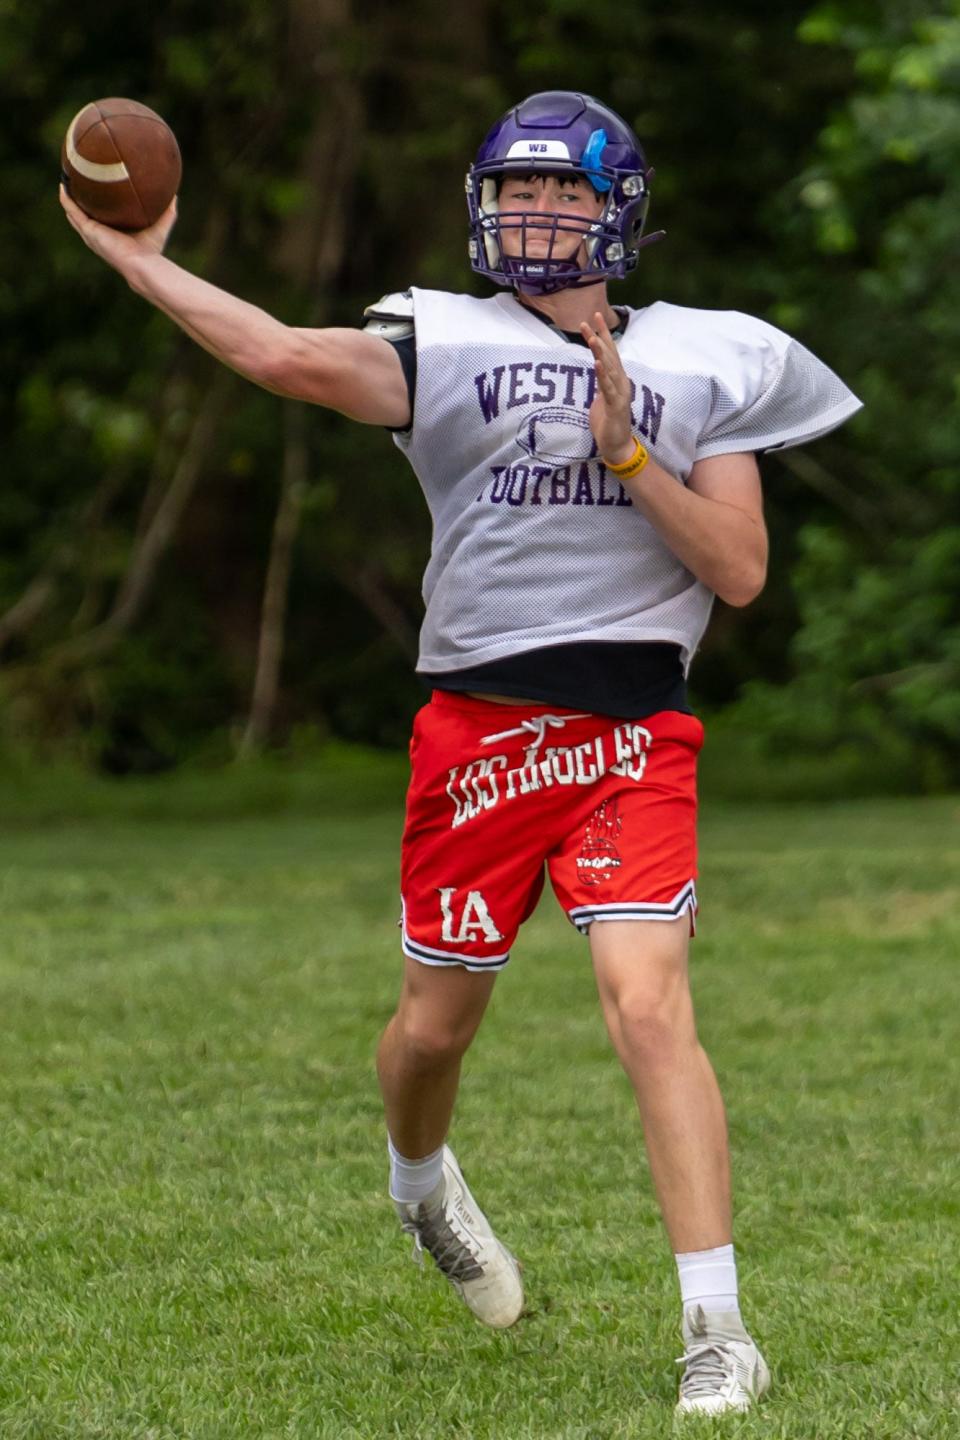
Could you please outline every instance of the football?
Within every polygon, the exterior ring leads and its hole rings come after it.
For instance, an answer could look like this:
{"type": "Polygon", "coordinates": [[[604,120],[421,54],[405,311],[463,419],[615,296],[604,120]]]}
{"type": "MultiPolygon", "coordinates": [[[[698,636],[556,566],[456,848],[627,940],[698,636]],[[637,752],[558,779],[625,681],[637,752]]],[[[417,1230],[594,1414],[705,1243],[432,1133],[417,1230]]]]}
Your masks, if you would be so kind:
{"type": "Polygon", "coordinates": [[[176,137],[161,116],[146,106],[130,99],[108,98],[86,104],[70,123],[63,144],[61,156],[62,181],[70,197],[92,218],[117,229],[133,231],[149,227],[162,215],[178,191],[182,174],[182,162],[176,137]]]}
{"type": "Polygon", "coordinates": [[[546,407],[524,417],[517,434],[517,442],[531,457],[557,461],[584,460],[593,458],[597,455],[596,443],[591,430],[588,412],[564,407],[546,407]]]}

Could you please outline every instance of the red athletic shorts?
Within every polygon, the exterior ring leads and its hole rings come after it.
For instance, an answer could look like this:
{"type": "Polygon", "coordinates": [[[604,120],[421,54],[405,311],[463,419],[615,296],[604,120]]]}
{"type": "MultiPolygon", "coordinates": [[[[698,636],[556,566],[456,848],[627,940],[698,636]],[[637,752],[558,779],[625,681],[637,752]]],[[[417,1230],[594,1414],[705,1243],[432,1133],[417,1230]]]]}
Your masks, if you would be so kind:
{"type": "Polygon", "coordinates": [[[670,920],[696,912],[696,759],[703,740],[703,725],[692,715],[667,710],[635,722],[545,705],[508,705],[437,690],[416,716],[410,749],[412,766],[402,850],[403,951],[428,965],[462,965],[470,971],[495,971],[505,966],[520,924],[531,915],[542,891],[545,865],[560,904],[582,934],[600,920],[670,920]]]}

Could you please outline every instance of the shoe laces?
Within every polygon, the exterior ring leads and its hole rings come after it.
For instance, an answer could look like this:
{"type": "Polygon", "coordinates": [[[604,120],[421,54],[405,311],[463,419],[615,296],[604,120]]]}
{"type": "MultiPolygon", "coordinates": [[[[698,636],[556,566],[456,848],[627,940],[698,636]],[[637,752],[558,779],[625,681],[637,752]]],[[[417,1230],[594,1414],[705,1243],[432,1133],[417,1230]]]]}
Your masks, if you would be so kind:
{"type": "Polygon", "coordinates": [[[483,1277],[482,1267],[470,1247],[468,1236],[459,1230],[443,1208],[426,1212],[421,1205],[415,1215],[402,1222],[402,1230],[414,1237],[414,1257],[421,1265],[423,1249],[427,1251],[443,1274],[454,1281],[462,1282],[483,1277]]]}
{"type": "Polygon", "coordinates": [[[675,1362],[686,1367],[680,1383],[680,1394],[683,1399],[689,1399],[717,1395],[731,1380],[736,1378],[734,1357],[723,1342],[703,1342],[688,1347],[683,1355],[675,1362]]]}

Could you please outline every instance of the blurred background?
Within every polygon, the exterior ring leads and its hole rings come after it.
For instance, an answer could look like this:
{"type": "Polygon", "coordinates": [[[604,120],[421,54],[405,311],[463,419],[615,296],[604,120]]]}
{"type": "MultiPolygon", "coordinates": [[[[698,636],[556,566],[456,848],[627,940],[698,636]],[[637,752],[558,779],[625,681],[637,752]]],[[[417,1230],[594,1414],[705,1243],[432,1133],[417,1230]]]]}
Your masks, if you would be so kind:
{"type": "Polygon", "coordinates": [[[125,94],[157,108],[177,132],[185,163],[179,222],[168,252],[178,262],[295,325],[358,324],[365,304],[412,283],[488,294],[468,271],[463,174],[488,126],[512,102],[540,88],[577,88],[597,94],[635,126],[656,169],[651,225],[669,232],[612,298],[748,310],[790,331],[828,362],[867,403],[861,416],[818,444],[763,461],[773,553],[768,589],[745,613],[719,608],[694,670],[694,701],[714,722],[716,783],[809,794],[948,790],[960,777],[960,3],[912,0],[654,5],[544,0],[534,8],[488,0],[245,0],[15,4],[0,2],[0,63],[4,92],[0,285],[4,482],[0,496],[0,765],[66,762],[117,777],[223,764],[269,751],[306,755],[329,743],[401,748],[422,693],[413,673],[429,523],[415,478],[385,433],[263,393],[217,365],[84,249],[56,203],[59,146],[70,118],[89,99],[125,94]]]}

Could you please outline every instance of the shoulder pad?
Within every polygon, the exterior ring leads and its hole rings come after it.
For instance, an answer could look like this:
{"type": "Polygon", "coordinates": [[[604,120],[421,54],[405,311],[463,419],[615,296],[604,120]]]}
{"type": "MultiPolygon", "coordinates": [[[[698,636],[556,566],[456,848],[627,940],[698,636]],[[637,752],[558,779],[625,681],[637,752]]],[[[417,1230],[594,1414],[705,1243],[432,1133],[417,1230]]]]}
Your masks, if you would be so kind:
{"type": "Polygon", "coordinates": [[[412,294],[408,291],[387,294],[374,304],[364,308],[363,329],[382,336],[389,340],[397,340],[407,338],[414,335],[414,308],[412,294]]]}

